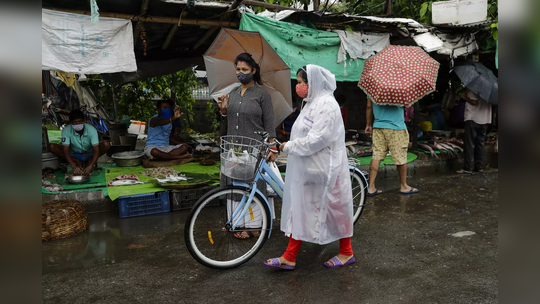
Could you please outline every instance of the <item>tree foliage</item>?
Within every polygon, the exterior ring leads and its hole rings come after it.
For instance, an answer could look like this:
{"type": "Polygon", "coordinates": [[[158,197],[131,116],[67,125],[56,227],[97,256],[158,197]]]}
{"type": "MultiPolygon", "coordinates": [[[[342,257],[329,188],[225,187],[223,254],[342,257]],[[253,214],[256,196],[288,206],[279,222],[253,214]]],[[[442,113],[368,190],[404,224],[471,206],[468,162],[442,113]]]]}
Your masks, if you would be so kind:
{"type": "MultiPolygon", "coordinates": [[[[112,88],[114,87],[116,101],[119,116],[128,115],[132,119],[147,122],[156,112],[155,100],[160,100],[169,99],[176,100],[176,105],[181,107],[183,113],[184,125],[188,125],[193,122],[193,105],[195,101],[191,95],[191,89],[196,86],[196,77],[192,69],[187,69],[167,75],[147,79],[125,84],[112,84],[97,80],[90,80],[88,84],[96,94],[98,100],[111,108],[112,102],[112,88]]],[[[98,77],[94,76],[90,79],[98,77]]]]}

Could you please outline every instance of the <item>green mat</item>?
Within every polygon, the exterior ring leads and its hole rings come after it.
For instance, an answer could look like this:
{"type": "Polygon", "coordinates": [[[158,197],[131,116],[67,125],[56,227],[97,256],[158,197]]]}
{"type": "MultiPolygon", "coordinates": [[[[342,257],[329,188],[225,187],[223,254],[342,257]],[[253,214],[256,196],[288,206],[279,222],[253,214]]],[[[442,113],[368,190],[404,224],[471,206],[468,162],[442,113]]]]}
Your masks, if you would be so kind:
{"type": "MultiPolygon", "coordinates": [[[[423,149],[422,148],[418,148],[418,150],[427,154],[431,154],[431,152],[423,149]]],[[[438,150],[434,150],[435,155],[436,154],[440,154],[442,153],[447,154],[447,152],[443,152],[438,150]]],[[[458,149],[454,149],[455,152],[459,152],[462,151],[458,149]]]]}
{"type": "MultiPolygon", "coordinates": [[[[365,156],[367,157],[362,157],[356,158],[357,162],[361,165],[368,165],[371,163],[372,157],[370,156],[365,156]]],[[[380,167],[384,167],[386,165],[394,165],[393,161],[391,156],[387,156],[381,163],[380,167]]],[[[413,161],[417,159],[417,155],[414,154],[408,151],[407,156],[407,163],[413,162],[413,161]]]]}
{"type": "MultiPolygon", "coordinates": [[[[169,189],[162,188],[155,184],[156,179],[138,173],[146,169],[141,166],[135,167],[117,167],[106,170],[106,183],[116,178],[119,174],[124,174],[128,175],[132,174],[136,174],[142,182],[149,183],[147,184],[142,184],[126,186],[116,186],[108,187],[108,194],[111,200],[114,200],[122,196],[149,193],[171,190],[169,189]]],[[[189,173],[200,174],[206,174],[215,176],[217,180],[211,184],[219,184],[220,163],[218,161],[215,166],[203,166],[198,163],[189,163],[182,165],[171,167],[182,173],[189,177],[189,173]]]]}
{"type": "MultiPolygon", "coordinates": [[[[65,190],[58,192],[52,192],[45,190],[42,186],[42,193],[49,194],[56,194],[76,192],[81,192],[96,191],[101,190],[106,197],[108,194],[106,184],[106,179],[105,175],[106,167],[101,170],[97,171],[93,171],[93,175],[91,177],[89,182],[82,184],[70,184],[65,181],[65,174],[58,170],[55,174],[57,179],[45,179],[51,183],[60,184],[65,190]]],[[[72,173],[69,169],[67,174],[72,173]]]]}
{"type": "Polygon", "coordinates": [[[61,144],[62,143],[61,136],[61,132],[63,131],[57,130],[47,130],[48,138],[49,139],[49,143],[57,144],[61,144]]]}

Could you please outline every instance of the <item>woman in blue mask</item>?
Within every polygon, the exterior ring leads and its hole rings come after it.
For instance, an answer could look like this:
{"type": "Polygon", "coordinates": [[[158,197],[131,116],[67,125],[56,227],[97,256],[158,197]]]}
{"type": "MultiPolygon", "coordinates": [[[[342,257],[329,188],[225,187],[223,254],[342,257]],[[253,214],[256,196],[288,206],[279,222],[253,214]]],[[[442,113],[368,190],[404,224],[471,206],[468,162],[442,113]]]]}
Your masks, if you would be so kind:
{"type": "MultiPolygon", "coordinates": [[[[259,66],[249,53],[242,53],[235,58],[236,76],[241,85],[231,90],[230,94],[224,94],[218,97],[218,104],[220,108],[222,116],[227,117],[227,135],[236,135],[251,138],[262,141],[262,137],[253,132],[268,132],[272,143],[276,135],[274,124],[274,116],[272,100],[268,92],[261,87],[262,83],[259,66]]],[[[234,235],[238,238],[243,239],[259,235],[258,233],[249,231],[245,231],[234,235]]],[[[262,179],[258,189],[266,195],[266,185],[262,179]]],[[[277,157],[278,150],[274,148],[273,153],[270,153],[269,160],[274,161],[277,157]]],[[[232,180],[222,175],[222,185],[232,184],[232,180]]],[[[245,226],[252,229],[260,227],[261,223],[255,223],[251,222],[245,226]]],[[[255,214],[260,210],[253,210],[255,214]]]]}
{"type": "Polygon", "coordinates": [[[154,115],[149,121],[148,136],[144,152],[151,159],[172,160],[186,158],[191,156],[188,152],[188,145],[185,143],[178,137],[172,133],[173,127],[173,122],[181,117],[182,113],[179,107],[178,107],[173,110],[173,102],[170,100],[162,100],[157,103],[158,114],[154,115]]]}

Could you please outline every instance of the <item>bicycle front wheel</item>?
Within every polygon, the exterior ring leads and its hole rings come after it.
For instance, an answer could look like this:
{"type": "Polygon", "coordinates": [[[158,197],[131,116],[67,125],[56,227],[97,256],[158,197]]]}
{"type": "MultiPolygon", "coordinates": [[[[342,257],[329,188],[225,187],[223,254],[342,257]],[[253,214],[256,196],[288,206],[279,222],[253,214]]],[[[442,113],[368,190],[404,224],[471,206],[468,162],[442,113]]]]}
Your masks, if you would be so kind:
{"type": "Polygon", "coordinates": [[[184,237],[188,251],[200,263],[208,267],[222,269],[235,267],[248,261],[262,248],[270,230],[270,212],[267,205],[260,196],[255,195],[244,217],[240,218],[241,207],[239,205],[242,199],[247,200],[250,194],[250,190],[243,187],[230,186],[218,188],[206,194],[195,204],[186,220],[184,237]],[[239,239],[234,235],[245,231],[254,236],[244,239],[239,239]],[[232,225],[238,222],[238,226],[233,230],[232,225]]]}
{"type": "Polygon", "coordinates": [[[364,209],[366,201],[367,184],[362,176],[354,169],[350,169],[351,183],[352,188],[353,204],[353,225],[357,223],[364,209]]]}

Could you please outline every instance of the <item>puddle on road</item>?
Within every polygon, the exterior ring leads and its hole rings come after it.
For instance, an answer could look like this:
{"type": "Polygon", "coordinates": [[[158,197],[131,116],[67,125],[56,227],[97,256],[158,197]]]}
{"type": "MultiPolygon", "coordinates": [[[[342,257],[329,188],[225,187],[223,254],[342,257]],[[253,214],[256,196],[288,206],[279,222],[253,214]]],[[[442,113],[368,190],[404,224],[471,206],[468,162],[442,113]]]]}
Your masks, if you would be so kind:
{"type": "Polygon", "coordinates": [[[164,229],[184,222],[186,216],[185,212],[179,213],[120,219],[115,213],[104,213],[89,214],[89,228],[78,235],[64,239],[56,240],[42,243],[42,272],[44,273],[64,270],[68,269],[110,264],[121,262],[126,256],[131,255],[140,250],[145,250],[154,238],[152,234],[156,233],[161,234],[164,229]]]}

